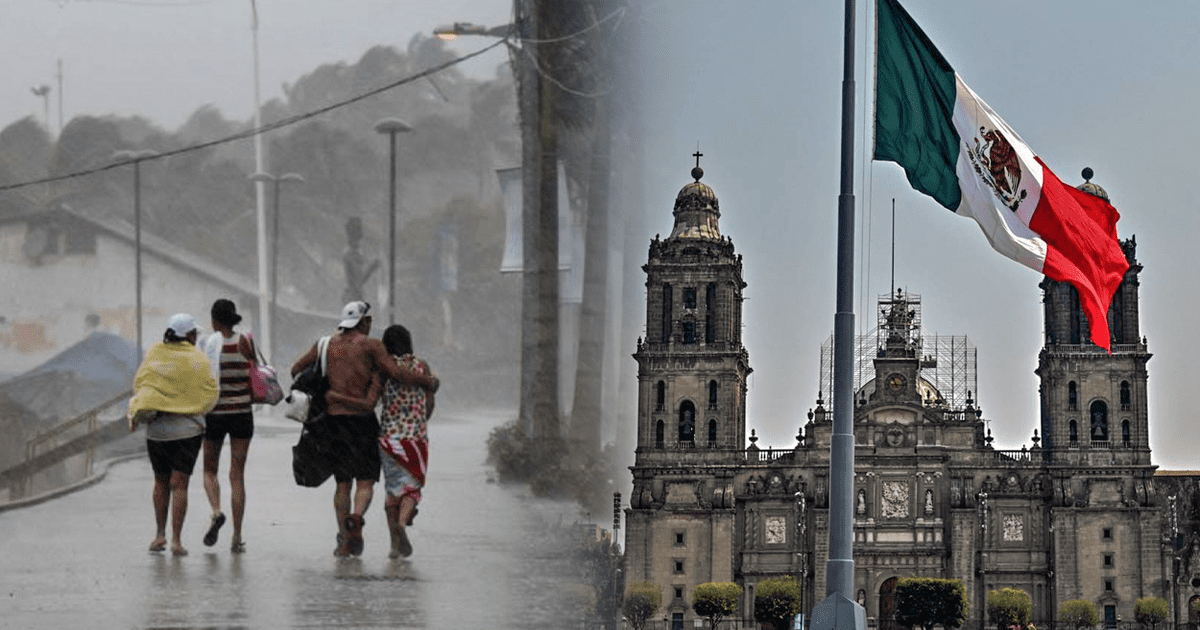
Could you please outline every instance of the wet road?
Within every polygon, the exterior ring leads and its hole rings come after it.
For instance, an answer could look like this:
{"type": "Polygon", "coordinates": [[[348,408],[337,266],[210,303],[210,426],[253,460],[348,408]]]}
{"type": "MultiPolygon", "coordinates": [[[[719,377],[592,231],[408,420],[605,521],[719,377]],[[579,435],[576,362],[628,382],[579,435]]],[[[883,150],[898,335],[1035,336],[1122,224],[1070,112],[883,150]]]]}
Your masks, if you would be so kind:
{"type": "MultiPolygon", "coordinates": [[[[489,483],[484,444],[490,429],[508,418],[504,413],[439,413],[431,422],[431,458],[428,487],[410,536],[416,549],[409,559],[390,560],[380,483],[363,528],[366,544],[362,558],[339,559],[332,556],[337,528],[332,509],[333,481],[317,489],[298,488],[291,479],[291,447],[298,437],[299,425],[281,417],[259,416],[247,466],[248,505],[244,533],[248,552],[239,556],[229,553],[229,523],[214,548],[201,544],[209,513],[198,462],[191,483],[184,541],[189,557],[149,553],[146,549],[155,531],[151,499],[152,472],[146,456],[113,464],[102,482],[41,504],[0,513],[0,628],[485,628],[558,629],[578,626],[578,611],[564,610],[563,592],[574,577],[562,553],[563,528],[580,518],[576,504],[535,498],[523,487],[489,483]]],[[[228,482],[222,479],[224,510],[228,513],[228,482]]],[[[220,470],[227,476],[228,447],[220,470]]]]}

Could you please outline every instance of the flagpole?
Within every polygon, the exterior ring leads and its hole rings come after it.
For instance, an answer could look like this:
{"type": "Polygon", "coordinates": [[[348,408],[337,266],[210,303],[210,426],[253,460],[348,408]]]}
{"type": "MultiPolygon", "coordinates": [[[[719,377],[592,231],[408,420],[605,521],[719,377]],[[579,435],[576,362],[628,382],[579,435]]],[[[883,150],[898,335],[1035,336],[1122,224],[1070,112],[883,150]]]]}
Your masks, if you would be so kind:
{"type": "Polygon", "coordinates": [[[854,222],[855,200],[853,192],[855,83],[854,78],[855,27],[855,0],[845,0],[844,70],[842,85],[841,156],[840,193],[838,203],[837,276],[834,351],[833,425],[830,450],[829,557],[826,566],[826,582],[827,598],[813,609],[813,630],[865,630],[865,610],[852,599],[855,573],[853,557],[853,492],[854,472],[853,397],[854,333],[853,288],[854,222]]]}

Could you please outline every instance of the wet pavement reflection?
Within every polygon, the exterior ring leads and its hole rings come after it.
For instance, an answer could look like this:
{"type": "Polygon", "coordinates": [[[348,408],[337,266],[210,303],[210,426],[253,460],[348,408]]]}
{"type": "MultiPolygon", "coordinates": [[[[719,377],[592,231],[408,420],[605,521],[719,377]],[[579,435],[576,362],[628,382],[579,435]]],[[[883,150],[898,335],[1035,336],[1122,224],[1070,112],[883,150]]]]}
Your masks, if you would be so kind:
{"type": "MultiPolygon", "coordinates": [[[[365,551],[360,558],[340,559],[332,555],[337,530],[332,507],[332,480],[316,490],[297,487],[291,478],[291,451],[300,426],[281,417],[260,415],[247,466],[248,509],[244,529],[247,550],[244,556],[230,553],[228,523],[215,547],[201,544],[209,514],[198,463],[191,482],[184,542],[191,555],[180,557],[146,552],[154,531],[149,460],[145,456],[113,464],[102,482],[45,503],[0,513],[0,628],[399,628],[432,629],[473,627],[533,629],[575,627],[579,611],[563,610],[562,588],[575,579],[560,542],[563,528],[581,518],[576,504],[532,497],[525,487],[491,483],[484,443],[490,429],[512,416],[501,412],[441,414],[432,420],[429,484],[410,535],[416,552],[409,559],[389,560],[381,484],[365,520],[365,551]]],[[[228,482],[222,478],[223,497],[228,511],[228,482]]],[[[228,452],[225,448],[222,475],[228,470],[228,452]]]]}

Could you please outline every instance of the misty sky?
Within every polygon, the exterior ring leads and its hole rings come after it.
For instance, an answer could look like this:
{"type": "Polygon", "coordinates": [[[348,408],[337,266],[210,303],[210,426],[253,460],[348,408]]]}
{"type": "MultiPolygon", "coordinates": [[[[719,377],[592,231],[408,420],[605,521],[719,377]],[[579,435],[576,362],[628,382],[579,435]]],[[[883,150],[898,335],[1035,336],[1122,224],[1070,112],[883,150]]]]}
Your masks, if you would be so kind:
{"type": "MultiPolygon", "coordinates": [[[[833,330],[843,2],[655,0],[641,3],[646,51],[639,63],[645,74],[646,240],[670,232],[673,197],[686,182],[699,143],[708,182],[721,198],[721,227],[745,257],[745,340],[751,360],[748,425],[763,438],[758,444],[789,447],[818,391],[819,348],[833,330]]],[[[1163,0],[1150,11],[1128,1],[1016,0],[1000,5],[980,0],[909,0],[904,4],[965,81],[1006,120],[1067,184],[1079,184],[1081,168],[1090,165],[1122,214],[1118,234],[1137,237],[1141,275],[1141,322],[1150,347],[1151,442],[1156,463],[1171,469],[1198,469],[1187,405],[1192,363],[1200,342],[1188,324],[1200,308],[1191,243],[1200,230],[1192,154],[1199,132],[1185,109],[1200,96],[1200,4],[1187,0],[1163,0]]],[[[171,130],[206,102],[216,104],[229,118],[249,119],[253,104],[250,0],[25,0],[0,4],[0,53],[6,61],[0,89],[0,126],[43,110],[30,85],[55,84],[55,60],[64,61],[66,119],[83,114],[142,115],[171,130]]],[[[1042,336],[1039,275],[991,251],[975,222],[955,216],[910,188],[897,165],[865,161],[871,65],[864,56],[874,2],[858,3],[856,193],[859,206],[857,316],[864,331],[874,324],[874,300],[889,287],[891,201],[897,207],[896,285],[922,296],[925,329],[936,334],[969,336],[978,349],[979,399],[999,448],[1020,448],[1038,425],[1036,362],[1042,336]]],[[[279,95],[280,87],[322,64],[355,61],[374,44],[404,47],[413,35],[456,20],[501,25],[512,15],[509,0],[258,0],[263,101],[279,95]]],[[[500,48],[465,69],[474,76],[489,77],[508,58],[500,48]]],[[[492,41],[465,37],[451,48],[465,54],[492,41]]],[[[57,94],[51,93],[51,129],[57,129],[57,94]]]]}

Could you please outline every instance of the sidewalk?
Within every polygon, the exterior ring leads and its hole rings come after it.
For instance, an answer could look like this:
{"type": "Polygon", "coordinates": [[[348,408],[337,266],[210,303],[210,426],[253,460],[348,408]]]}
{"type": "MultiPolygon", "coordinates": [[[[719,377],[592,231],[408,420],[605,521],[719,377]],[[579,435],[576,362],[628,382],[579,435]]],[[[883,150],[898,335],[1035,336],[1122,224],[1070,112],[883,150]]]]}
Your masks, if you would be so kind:
{"type": "MultiPolygon", "coordinates": [[[[244,534],[248,551],[242,556],[230,554],[228,522],[214,548],[201,543],[209,515],[199,461],[191,482],[184,542],[191,555],[180,558],[145,551],[155,531],[151,499],[152,474],[146,457],[115,463],[102,482],[44,503],[0,513],[0,628],[466,628],[561,628],[578,613],[558,610],[562,584],[579,579],[557,555],[538,552],[560,523],[568,525],[580,518],[576,505],[533,498],[524,488],[489,483],[485,447],[487,433],[512,413],[436,414],[430,425],[431,445],[429,484],[410,535],[416,551],[410,559],[391,561],[380,483],[363,529],[367,545],[361,558],[339,559],[332,556],[337,528],[332,509],[332,480],[316,490],[297,487],[291,477],[291,448],[298,436],[300,425],[276,415],[259,415],[247,465],[248,506],[244,534]]],[[[228,446],[222,460],[223,509],[228,513],[228,446]]]]}

